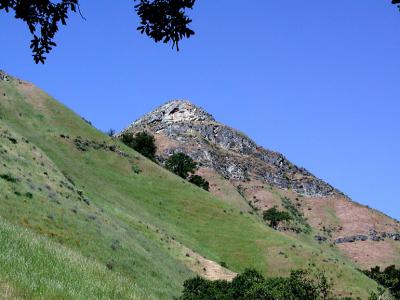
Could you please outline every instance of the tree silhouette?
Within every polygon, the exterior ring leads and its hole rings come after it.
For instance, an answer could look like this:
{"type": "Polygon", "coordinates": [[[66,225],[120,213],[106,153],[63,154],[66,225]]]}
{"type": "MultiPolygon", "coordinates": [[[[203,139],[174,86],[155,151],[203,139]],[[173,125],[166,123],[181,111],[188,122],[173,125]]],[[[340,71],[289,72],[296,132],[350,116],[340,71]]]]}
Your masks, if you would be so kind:
{"type": "Polygon", "coordinates": [[[207,191],[209,191],[209,182],[207,181],[202,177],[198,175],[192,174],[188,179],[189,182],[196,185],[201,188],[202,188],[207,191]]]}
{"type": "Polygon", "coordinates": [[[177,51],[179,51],[179,41],[185,37],[188,38],[195,33],[187,26],[193,21],[185,15],[185,9],[192,9],[196,0],[157,0],[150,2],[147,0],[140,0],[140,3],[135,6],[136,11],[141,20],[141,25],[137,28],[142,34],[144,33],[150,37],[156,42],[162,41],[165,43],[172,42],[172,48],[176,47],[177,51]]]}
{"type": "MultiPolygon", "coordinates": [[[[54,41],[55,36],[59,29],[59,25],[65,25],[70,13],[80,13],[79,4],[79,0],[0,0],[0,10],[4,10],[8,13],[13,11],[16,19],[20,19],[26,23],[32,36],[30,47],[32,50],[34,62],[44,64],[47,55],[56,45],[54,41]]],[[[172,48],[176,48],[179,52],[179,42],[184,38],[188,38],[196,33],[188,27],[192,21],[186,14],[186,9],[192,9],[196,0],[133,0],[138,2],[134,7],[136,12],[141,20],[137,30],[151,38],[156,42],[160,42],[167,43],[172,42],[172,48]]],[[[400,8],[400,0],[392,0],[392,4],[396,5],[400,8]]]]}
{"type": "Polygon", "coordinates": [[[185,179],[189,176],[189,173],[194,173],[197,167],[197,165],[195,161],[189,156],[183,153],[179,152],[170,156],[165,162],[165,167],[172,172],[181,177],[185,179]]]}
{"type": "Polygon", "coordinates": [[[279,223],[283,221],[287,221],[291,220],[290,214],[284,211],[279,211],[276,206],[273,207],[263,212],[263,218],[265,221],[269,221],[271,227],[275,229],[278,227],[279,223]]]}
{"type": "Polygon", "coordinates": [[[123,133],[120,138],[123,143],[150,159],[154,161],[155,161],[155,156],[157,149],[154,136],[144,131],[135,134],[128,132],[123,133]]]}
{"type": "MultiPolygon", "coordinates": [[[[21,19],[27,25],[32,36],[30,45],[35,63],[40,63],[44,64],[47,55],[56,45],[54,39],[60,25],[66,25],[69,14],[80,12],[79,5],[79,0],[0,0],[0,10],[4,10],[8,13],[13,11],[16,19],[21,19]]],[[[141,19],[140,26],[136,29],[145,34],[157,42],[161,41],[165,43],[172,42],[172,48],[176,48],[179,52],[179,42],[184,38],[188,38],[195,33],[188,27],[192,20],[185,15],[186,9],[192,9],[196,0],[133,0],[138,2],[134,7],[136,12],[141,19]]]]}

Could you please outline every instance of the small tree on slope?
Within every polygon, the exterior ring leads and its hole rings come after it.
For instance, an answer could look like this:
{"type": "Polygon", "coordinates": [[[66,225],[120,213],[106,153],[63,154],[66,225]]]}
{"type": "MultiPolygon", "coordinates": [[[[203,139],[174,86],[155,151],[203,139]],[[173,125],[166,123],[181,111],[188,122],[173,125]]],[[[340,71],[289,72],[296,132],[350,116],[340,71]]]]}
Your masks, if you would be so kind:
{"type": "Polygon", "coordinates": [[[166,160],[165,165],[166,168],[177,175],[185,179],[189,176],[189,173],[194,173],[197,168],[197,165],[195,161],[189,156],[183,153],[179,152],[174,154],[166,160]]]}

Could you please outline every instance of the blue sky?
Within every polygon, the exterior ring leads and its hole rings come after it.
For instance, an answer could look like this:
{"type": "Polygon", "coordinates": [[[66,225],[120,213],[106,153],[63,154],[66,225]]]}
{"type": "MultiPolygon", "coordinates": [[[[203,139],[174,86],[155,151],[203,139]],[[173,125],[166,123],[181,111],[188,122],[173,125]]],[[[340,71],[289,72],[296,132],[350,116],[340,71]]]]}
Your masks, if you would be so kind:
{"type": "Polygon", "coordinates": [[[143,114],[170,99],[189,99],[209,111],[219,120],[246,133],[262,146],[281,152],[289,159],[340,189],[357,201],[378,209],[400,220],[399,187],[400,155],[400,86],[399,82],[400,12],[388,1],[365,0],[309,1],[275,1],[199,0],[191,14],[196,35],[191,39],[183,42],[179,54],[171,50],[169,46],[155,43],[136,32],[137,21],[131,0],[101,1],[82,1],[82,10],[87,20],[76,17],[71,18],[69,26],[62,29],[57,37],[58,46],[50,55],[46,65],[38,66],[33,63],[28,47],[30,38],[24,25],[3,12],[0,13],[0,67],[10,73],[33,82],[103,130],[111,128],[119,130],[143,114]]]}

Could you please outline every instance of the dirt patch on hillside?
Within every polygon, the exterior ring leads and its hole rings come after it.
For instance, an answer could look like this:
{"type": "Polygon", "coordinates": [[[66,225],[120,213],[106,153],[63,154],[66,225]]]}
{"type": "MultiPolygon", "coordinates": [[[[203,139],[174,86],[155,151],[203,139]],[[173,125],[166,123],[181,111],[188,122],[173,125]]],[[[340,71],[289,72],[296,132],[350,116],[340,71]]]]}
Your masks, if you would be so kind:
{"type": "MultiPolygon", "coordinates": [[[[400,231],[400,226],[396,221],[379,212],[349,200],[343,197],[329,197],[327,198],[304,198],[303,200],[307,207],[312,209],[305,209],[304,213],[313,227],[319,230],[319,234],[328,238],[331,242],[339,238],[361,235],[369,236],[370,231],[394,233],[400,231]]],[[[392,241],[389,238],[383,241],[375,241],[371,240],[342,243],[337,245],[344,255],[353,261],[362,268],[369,268],[378,265],[383,267],[395,263],[399,257],[398,247],[399,241],[392,241]]]]}
{"type": "Polygon", "coordinates": [[[332,237],[335,238],[361,234],[368,234],[369,230],[374,230],[378,232],[395,232],[400,230],[400,225],[394,220],[381,213],[361,205],[342,197],[329,197],[325,198],[302,198],[307,207],[311,208],[310,210],[306,209],[304,213],[313,227],[320,229],[324,226],[326,227],[330,226],[334,229],[332,232],[332,237]]]}
{"type": "Polygon", "coordinates": [[[228,269],[223,267],[219,264],[211,260],[209,260],[196,253],[190,249],[186,248],[187,247],[182,246],[181,254],[185,257],[184,261],[188,268],[197,274],[209,280],[224,280],[231,281],[236,277],[237,273],[233,272],[228,269]]]}
{"type": "Polygon", "coordinates": [[[337,245],[340,250],[344,253],[344,255],[356,263],[360,267],[363,269],[369,269],[378,265],[384,267],[394,264],[398,256],[396,252],[392,241],[381,241],[377,242],[373,241],[360,241],[356,242],[350,243],[345,243],[337,245]]]}
{"type": "Polygon", "coordinates": [[[231,182],[236,188],[244,197],[248,203],[250,203],[252,207],[256,208],[261,211],[263,211],[274,206],[280,206],[281,204],[280,196],[276,193],[274,188],[264,182],[260,180],[253,179],[248,181],[242,182],[244,181],[237,181],[231,182]]]}
{"type": "Polygon", "coordinates": [[[379,232],[391,232],[399,230],[399,225],[393,220],[382,214],[356,203],[343,198],[338,198],[334,203],[334,207],[337,216],[340,220],[340,222],[343,227],[343,232],[346,234],[357,234],[361,232],[366,232],[370,229],[373,229],[379,232]]]}
{"type": "Polygon", "coordinates": [[[155,133],[157,134],[154,134],[155,139],[155,143],[157,147],[157,154],[162,155],[163,155],[164,152],[169,149],[178,147],[179,145],[177,142],[169,138],[163,134],[155,133]]]}
{"type": "Polygon", "coordinates": [[[12,287],[8,284],[0,281],[0,298],[4,300],[15,299],[20,299],[16,294],[14,288],[12,287]]]}
{"type": "Polygon", "coordinates": [[[336,198],[326,197],[328,198],[302,198],[301,200],[303,203],[303,212],[309,221],[310,225],[316,229],[320,229],[324,226],[328,227],[329,226],[340,227],[341,223],[339,219],[336,214],[335,205],[336,198]]]}
{"type": "Polygon", "coordinates": [[[32,84],[28,82],[22,81],[18,81],[17,84],[17,88],[18,90],[28,101],[30,103],[40,110],[45,112],[46,108],[46,104],[48,96],[41,90],[32,84]]]}
{"type": "Polygon", "coordinates": [[[262,211],[272,207],[280,204],[279,198],[274,195],[272,191],[268,190],[265,183],[255,180],[250,181],[242,184],[245,191],[245,195],[247,200],[252,203],[253,207],[256,207],[262,211]]]}

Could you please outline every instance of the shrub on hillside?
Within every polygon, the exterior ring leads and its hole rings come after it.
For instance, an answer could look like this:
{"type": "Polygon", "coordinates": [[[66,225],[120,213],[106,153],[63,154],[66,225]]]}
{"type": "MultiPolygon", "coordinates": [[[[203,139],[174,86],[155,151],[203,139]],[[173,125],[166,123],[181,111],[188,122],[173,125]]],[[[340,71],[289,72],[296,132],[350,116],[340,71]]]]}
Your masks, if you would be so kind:
{"type": "Polygon", "coordinates": [[[189,173],[194,173],[197,167],[197,165],[195,161],[189,156],[183,153],[179,152],[174,154],[167,159],[165,163],[165,167],[172,172],[181,177],[185,179],[189,176],[189,173]]]}
{"type": "Polygon", "coordinates": [[[400,299],[400,269],[396,269],[395,265],[387,266],[382,272],[379,266],[374,267],[369,270],[363,271],[366,275],[377,282],[381,285],[389,290],[392,296],[396,299],[400,299]]]}
{"type": "Polygon", "coordinates": [[[140,174],[142,171],[139,166],[135,165],[132,166],[132,171],[136,174],[140,174]]]}
{"type": "Polygon", "coordinates": [[[291,200],[287,197],[283,197],[281,198],[282,202],[282,205],[286,210],[289,214],[290,217],[293,222],[291,222],[291,229],[298,233],[302,232],[307,234],[311,233],[312,229],[310,225],[308,224],[307,220],[304,216],[304,215],[291,200]]]}
{"type": "Polygon", "coordinates": [[[239,300],[279,300],[283,299],[298,300],[319,300],[336,299],[331,297],[331,285],[324,273],[320,272],[314,273],[308,270],[302,270],[292,271],[290,277],[277,277],[265,279],[260,273],[254,270],[247,270],[243,273],[238,275],[232,282],[222,281],[211,281],[198,277],[185,281],[184,286],[184,290],[179,300],[201,300],[205,299],[222,300],[234,299],[239,300]]]}
{"type": "Polygon", "coordinates": [[[0,178],[9,182],[13,182],[14,183],[18,181],[18,179],[12,175],[10,174],[0,174],[0,178]]]}
{"type": "Polygon", "coordinates": [[[290,221],[292,219],[291,218],[290,214],[284,211],[279,211],[276,206],[273,207],[263,212],[263,218],[264,220],[269,222],[270,227],[276,229],[280,222],[286,221],[290,221]]]}
{"type": "Polygon", "coordinates": [[[155,141],[154,136],[144,131],[140,132],[135,135],[134,134],[130,132],[126,132],[121,135],[121,141],[129,147],[140,153],[150,159],[154,161],[157,148],[155,144],[155,141]]]}
{"type": "Polygon", "coordinates": [[[193,184],[197,185],[198,187],[202,188],[207,191],[209,191],[209,182],[207,181],[202,177],[198,175],[191,175],[188,180],[190,182],[193,184]]]}

